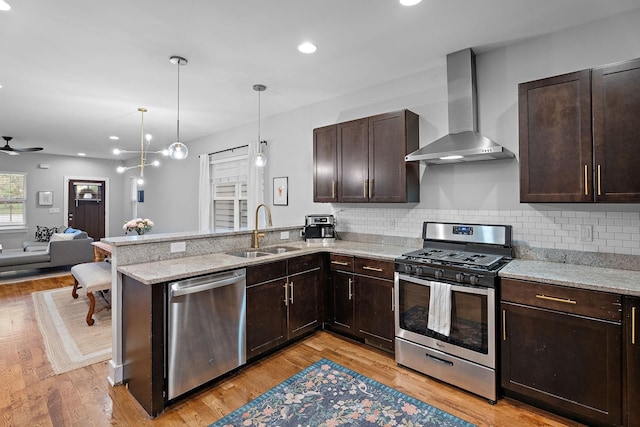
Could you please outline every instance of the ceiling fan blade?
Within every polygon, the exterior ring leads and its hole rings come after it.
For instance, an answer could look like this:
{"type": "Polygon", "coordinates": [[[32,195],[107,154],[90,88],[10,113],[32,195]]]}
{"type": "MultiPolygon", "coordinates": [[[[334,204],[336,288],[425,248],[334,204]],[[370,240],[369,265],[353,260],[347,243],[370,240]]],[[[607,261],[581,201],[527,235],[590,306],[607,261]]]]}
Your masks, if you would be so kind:
{"type": "Polygon", "coordinates": [[[28,152],[41,151],[44,149],[41,147],[31,147],[29,148],[12,148],[12,151],[20,153],[21,152],[28,152]]]}

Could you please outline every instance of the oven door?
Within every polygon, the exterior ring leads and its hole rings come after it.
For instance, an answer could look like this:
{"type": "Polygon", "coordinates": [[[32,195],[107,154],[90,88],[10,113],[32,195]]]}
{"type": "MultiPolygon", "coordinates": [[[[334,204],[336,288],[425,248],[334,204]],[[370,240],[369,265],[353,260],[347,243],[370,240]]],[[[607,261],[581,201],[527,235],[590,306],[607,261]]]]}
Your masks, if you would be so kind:
{"type": "Polygon", "coordinates": [[[495,348],[495,289],[451,284],[451,328],[448,336],[437,333],[427,327],[429,310],[430,293],[433,282],[426,279],[395,273],[395,299],[397,303],[395,313],[395,326],[396,336],[479,364],[494,369],[496,365],[495,348]]]}

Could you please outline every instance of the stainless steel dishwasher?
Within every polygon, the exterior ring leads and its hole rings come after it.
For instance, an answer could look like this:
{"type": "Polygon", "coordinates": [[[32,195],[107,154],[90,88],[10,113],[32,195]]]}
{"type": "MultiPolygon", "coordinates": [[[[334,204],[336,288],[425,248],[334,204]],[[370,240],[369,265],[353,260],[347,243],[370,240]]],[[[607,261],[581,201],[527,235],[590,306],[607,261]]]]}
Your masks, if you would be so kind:
{"type": "Polygon", "coordinates": [[[168,292],[167,330],[167,398],[170,400],[246,363],[246,293],[245,268],[171,283],[168,292]]]}

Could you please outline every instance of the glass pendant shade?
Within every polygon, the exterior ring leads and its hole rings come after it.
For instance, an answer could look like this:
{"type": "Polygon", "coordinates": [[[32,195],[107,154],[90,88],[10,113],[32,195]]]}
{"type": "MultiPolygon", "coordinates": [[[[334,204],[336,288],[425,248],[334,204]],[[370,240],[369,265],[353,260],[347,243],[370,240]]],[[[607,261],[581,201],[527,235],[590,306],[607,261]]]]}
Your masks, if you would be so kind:
{"type": "Polygon", "coordinates": [[[257,153],[254,161],[255,162],[255,166],[259,167],[263,167],[266,165],[267,161],[267,159],[265,155],[261,153],[257,153]]]}
{"type": "Polygon", "coordinates": [[[174,142],[169,146],[168,150],[168,154],[171,159],[181,160],[186,158],[188,155],[188,150],[187,146],[180,142],[174,142]]]}

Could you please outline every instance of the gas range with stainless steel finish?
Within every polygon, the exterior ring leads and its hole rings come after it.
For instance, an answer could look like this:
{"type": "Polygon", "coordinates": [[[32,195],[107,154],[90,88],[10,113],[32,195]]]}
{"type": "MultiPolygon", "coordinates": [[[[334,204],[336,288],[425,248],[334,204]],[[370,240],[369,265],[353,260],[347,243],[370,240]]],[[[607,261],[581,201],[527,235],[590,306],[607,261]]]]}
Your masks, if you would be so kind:
{"type": "Polygon", "coordinates": [[[395,302],[396,362],[484,397],[495,403],[497,399],[496,356],[496,287],[499,282],[498,271],[512,259],[513,251],[510,225],[497,225],[423,222],[423,248],[404,254],[395,260],[395,302]]]}

